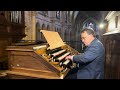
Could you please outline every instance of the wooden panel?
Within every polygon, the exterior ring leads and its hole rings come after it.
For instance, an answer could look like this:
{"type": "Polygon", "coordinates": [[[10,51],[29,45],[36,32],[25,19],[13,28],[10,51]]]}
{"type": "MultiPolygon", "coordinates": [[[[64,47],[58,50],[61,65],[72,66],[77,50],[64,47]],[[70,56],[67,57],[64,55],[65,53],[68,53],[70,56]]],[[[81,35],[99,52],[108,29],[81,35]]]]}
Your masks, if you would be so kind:
{"type": "Polygon", "coordinates": [[[23,73],[15,72],[11,72],[9,73],[8,73],[6,78],[11,79],[61,79],[59,77],[55,77],[46,75],[47,76],[43,75],[39,74],[40,75],[32,74],[25,73],[21,72],[23,73]]]}
{"type": "MultiPolygon", "coordinates": [[[[45,47],[38,49],[37,49],[38,51],[43,50],[41,53],[36,53],[36,50],[35,48],[35,52],[33,48],[34,46],[36,47],[37,45],[30,45],[26,46],[8,46],[6,50],[8,51],[9,63],[8,62],[9,68],[10,71],[12,71],[8,74],[13,74],[24,75],[22,76],[27,75],[27,76],[31,75],[29,76],[34,77],[51,78],[54,78],[52,79],[59,78],[64,79],[64,78],[68,73],[70,70],[70,68],[65,68],[61,67],[57,64],[55,64],[59,62],[50,62],[48,57],[47,56],[46,51],[46,47],[45,47]]],[[[78,52],[69,46],[66,45],[64,48],[64,46],[61,48],[68,50],[68,52],[75,53],[80,53],[78,52]]],[[[37,46],[40,47],[40,45],[37,46]]]]}
{"type": "Polygon", "coordinates": [[[38,79],[38,77],[32,77],[23,75],[15,74],[9,74],[11,73],[7,74],[6,79],[38,79]]]}
{"type": "Polygon", "coordinates": [[[103,37],[104,41],[105,49],[106,53],[105,66],[105,78],[108,79],[120,79],[120,36],[119,38],[120,34],[116,33],[117,34],[104,35],[104,39],[103,37]]]}
{"type": "Polygon", "coordinates": [[[22,11],[22,18],[21,16],[22,22],[20,23],[16,23],[9,21],[11,20],[10,17],[11,19],[10,12],[11,11],[0,11],[0,59],[1,61],[5,61],[7,59],[5,59],[8,55],[7,50],[6,52],[6,47],[9,46],[14,42],[19,40],[20,41],[24,36],[25,38],[25,32],[24,31],[25,27],[24,18],[24,11],[22,11]]]}
{"type": "Polygon", "coordinates": [[[11,71],[6,71],[7,74],[11,74],[24,76],[33,77],[39,78],[50,79],[60,79],[58,75],[53,72],[49,71],[39,70],[33,69],[23,68],[13,67],[13,70],[11,71]]]}
{"type": "Polygon", "coordinates": [[[12,52],[11,53],[11,61],[10,61],[12,66],[20,67],[29,68],[37,69],[46,70],[50,70],[48,69],[41,63],[40,58],[36,58],[38,57],[32,52],[24,52],[18,51],[14,51],[12,52]]]}
{"type": "Polygon", "coordinates": [[[52,49],[54,49],[65,45],[60,36],[58,33],[59,32],[49,31],[45,30],[41,30],[41,31],[46,39],[48,43],[50,46],[49,48],[52,49]]]}
{"type": "MultiPolygon", "coordinates": [[[[51,79],[54,75],[55,79],[56,77],[59,78],[60,78],[60,71],[52,65],[39,55],[35,53],[32,47],[28,45],[29,46],[7,46],[9,47],[5,50],[8,50],[9,60],[9,70],[15,72],[20,73],[24,73],[22,74],[27,73],[24,75],[28,74],[27,75],[31,74],[30,75],[34,74],[34,76],[44,75],[42,77],[45,75],[46,77],[50,77],[52,75],[51,79]],[[25,69],[22,69],[23,68],[25,69]],[[48,73],[45,73],[46,72],[48,73]]],[[[32,46],[34,46],[33,44],[32,46]]]]}

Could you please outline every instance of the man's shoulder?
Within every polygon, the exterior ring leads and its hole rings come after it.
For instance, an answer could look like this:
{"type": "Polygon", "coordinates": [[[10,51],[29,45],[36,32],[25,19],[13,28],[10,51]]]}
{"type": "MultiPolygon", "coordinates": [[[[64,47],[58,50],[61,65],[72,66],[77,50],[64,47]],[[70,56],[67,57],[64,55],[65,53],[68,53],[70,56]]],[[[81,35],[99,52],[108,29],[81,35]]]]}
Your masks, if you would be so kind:
{"type": "Polygon", "coordinates": [[[95,39],[93,43],[93,44],[102,45],[102,43],[99,39],[95,39]]]}
{"type": "Polygon", "coordinates": [[[100,48],[104,46],[103,45],[98,39],[95,39],[92,43],[91,45],[90,43],[90,47],[96,47],[100,48]]]}

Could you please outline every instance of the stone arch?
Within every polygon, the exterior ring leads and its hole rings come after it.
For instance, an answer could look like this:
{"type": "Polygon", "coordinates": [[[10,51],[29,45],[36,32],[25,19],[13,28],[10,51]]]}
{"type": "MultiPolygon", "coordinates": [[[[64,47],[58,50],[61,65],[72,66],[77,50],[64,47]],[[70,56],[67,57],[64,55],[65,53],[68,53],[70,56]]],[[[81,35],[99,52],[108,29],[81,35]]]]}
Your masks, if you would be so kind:
{"type": "Polygon", "coordinates": [[[97,23],[97,21],[92,18],[90,18],[86,19],[83,23],[83,29],[85,25],[91,22],[92,23],[96,25],[97,23]]]}
{"type": "Polygon", "coordinates": [[[47,26],[47,30],[50,30],[50,26],[48,24],[47,26]]]}
{"type": "Polygon", "coordinates": [[[46,28],[44,22],[42,25],[42,30],[45,30],[46,28]]]}
{"type": "Polygon", "coordinates": [[[36,40],[37,42],[41,40],[41,36],[40,29],[40,23],[38,21],[36,24],[36,40]]]}
{"type": "MultiPolygon", "coordinates": [[[[44,42],[46,42],[46,40],[42,33],[41,34],[41,40],[44,42]]],[[[42,27],[41,29],[43,30],[46,30],[45,24],[43,22],[42,27]]]]}

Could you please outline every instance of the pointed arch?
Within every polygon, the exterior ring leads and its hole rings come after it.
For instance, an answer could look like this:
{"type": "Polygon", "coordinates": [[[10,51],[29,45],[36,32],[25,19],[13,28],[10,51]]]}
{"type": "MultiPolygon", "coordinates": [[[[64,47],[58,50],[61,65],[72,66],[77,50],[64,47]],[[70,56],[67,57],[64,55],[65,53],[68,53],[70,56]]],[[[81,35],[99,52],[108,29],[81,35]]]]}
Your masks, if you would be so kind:
{"type": "Polygon", "coordinates": [[[85,23],[89,21],[95,22],[97,24],[99,23],[94,19],[90,17],[86,19],[82,24],[83,27],[85,23]]]}
{"type": "Polygon", "coordinates": [[[78,15],[79,11],[75,11],[74,16],[74,20],[76,20],[76,18],[78,15]]]}
{"type": "Polygon", "coordinates": [[[98,26],[98,22],[94,19],[90,17],[91,18],[86,19],[83,23],[82,28],[87,27],[85,26],[89,26],[87,25],[91,23],[93,24],[93,29],[95,32],[98,39],[99,37],[99,33],[98,26]]]}
{"type": "Polygon", "coordinates": [[[43,30],[47,29],[45,28],[45,24],[43,22],[42,26],[42,30],[43,30]]]}
{"type": "Polygon", "coordinates": [[[41,36],[40,29],[40,23],[38,21],[36,24],[36,40],[37,42],[41,40],[41,36]]]}
{"type": "MultiPolygon", "coordinates": [[[[44,35],[41,33],[41,40],[44,42],[46,42],[44,35]]],[[[43,22],[42,26],[42,30],[46,30],[45,24],[43,22]]]]}
{"type": "Polygon", "coordinates": [[[47,30],[50,30],[50,26],[48,24],[47,26],[47,30]]]}

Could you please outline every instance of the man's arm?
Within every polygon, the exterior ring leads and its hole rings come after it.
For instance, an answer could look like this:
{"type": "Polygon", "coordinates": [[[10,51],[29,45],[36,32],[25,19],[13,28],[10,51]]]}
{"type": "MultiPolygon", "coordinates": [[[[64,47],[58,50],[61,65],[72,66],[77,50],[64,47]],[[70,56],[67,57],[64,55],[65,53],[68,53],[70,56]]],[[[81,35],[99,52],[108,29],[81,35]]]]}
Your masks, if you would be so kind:
{"type": "Polygon", "coordinates": [[[92,61],[99,56],[100,47],[97,45],[93,45],[95,46],[90,46],[87,51],[82,54],[73,56],[73,62],[78,63],[86,63],[92,61]]]}

